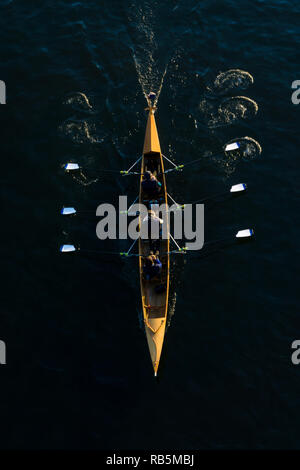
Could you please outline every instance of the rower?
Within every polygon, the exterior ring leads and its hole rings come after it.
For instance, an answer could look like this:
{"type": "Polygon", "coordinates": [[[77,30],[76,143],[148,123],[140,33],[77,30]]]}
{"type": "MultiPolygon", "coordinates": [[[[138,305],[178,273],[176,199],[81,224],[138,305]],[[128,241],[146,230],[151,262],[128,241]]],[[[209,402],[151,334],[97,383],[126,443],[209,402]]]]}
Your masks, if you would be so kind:
{"type": "Polygon", "coordinates": [[[152,254],[146,257],[144,266],[143,270],[143,274],[144,274],[146,280],[150,280],[160,274],[162,269],[162,264],[158,257],[158,251],[156,255],[152,254]]]}
{"type": "Polygon", "coordinates": [[[150,240],[150,249],[154,250],[155,251],[159,249],[159,239],[161,238],[162,232],[162,225],[164,221],[156,215],[155,211],[151,209],[150,211],[149,209],[147,214],[144,218],[142,222],[143,226],[144,227],[148,229],[147,231],[149,242],[150,240]]]}
{"type": "Polygon", "coordinates": [[[151,91],[148,95],[148,99],[153,107],[155,99],[156,97],[156,93],[155,93],[151,91]]]}
{"type": "Polygon", "coordinates": [[[145,171],[143,178],[142,185],[142,189],[150,199],[156,197],[161,190],[161,184],[157,179],[151,172],[152,171],[145,171]]]}

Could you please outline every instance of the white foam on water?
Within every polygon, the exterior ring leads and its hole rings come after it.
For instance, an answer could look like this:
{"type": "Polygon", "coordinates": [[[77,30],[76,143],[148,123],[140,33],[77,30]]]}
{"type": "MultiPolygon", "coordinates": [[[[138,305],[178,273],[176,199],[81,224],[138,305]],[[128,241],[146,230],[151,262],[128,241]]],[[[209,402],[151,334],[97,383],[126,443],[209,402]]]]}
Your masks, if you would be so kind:
{"type": "Polygon", "coordinates": [[[219,73],[216,77],[213,82],[207,85],[207,89],[210,93],[221,95],[235,90],[240,89],[244,90],[254,83],[254,79],[252,75],[248,72],[243,70],[237,69],[231,69],[226,71],[219,73]]]}
{"type": "Polygon", "coordinates": [[[161,92],[168,67],[168,60],[162,69],[155,57],[156,52],[159,50],[159,46],[155,38],[155,25],[158,20],[159,22],[159,17],[153,10],[158,6],[158,2],[145,2],[143,6],[132,4],[128,15],[128,19],[135,27],[137,31],[137,36],[141,36],[141,40],[135,45],[133,45],[133,58],[139,82],[148,105],[152,103],[148,100],[148,95],[151,91],[156,93],[156,97],[153,104],[156,106],[161,92]]]}
{"type": "Polygon", "coordinates": [[[77,109],[85,111],[90,111],[94,109],[85,93],[81,92],[77,92],[66,98],[65,103],[66,105],[70,105],[71,106],[75,109],[77,109]]]}

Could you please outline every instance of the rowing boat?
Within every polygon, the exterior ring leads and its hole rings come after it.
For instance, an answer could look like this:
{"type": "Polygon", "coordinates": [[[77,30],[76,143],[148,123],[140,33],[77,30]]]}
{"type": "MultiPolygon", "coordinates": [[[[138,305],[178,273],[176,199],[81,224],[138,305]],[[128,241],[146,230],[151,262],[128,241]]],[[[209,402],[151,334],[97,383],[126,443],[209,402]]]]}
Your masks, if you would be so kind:
{"type": "MultiPolygon", "coordinates": [[[[155,245],[159,252],[159,258],[162,263],[162,270],[158,277],[146,280],[143,273],[144,267],[144,260],[153,248],[154,241],[138,237],[139,249],[138,255],[130,253],[138,238],[136,238],[126,253],[100,251],[101,253],[110,255],[114,254],[126,257],[139,256],[139,263],[141,294],[145,330],[155,376],[157,375],[165,334],[168,310],[170,254],[186,254],[189,247],[180,247],[170,232],[169,225],[169,216],[164,219],[163,237],[155,241],[155,245]],[[176,250],[170,252],[170,239],[176,246],[176,250]]],[[[200,162],[202,158],[183,164],[177,165],[161,153],[160,144],[154,115],[156,107],[150,104],[150,95],[156,95],[150,92],[149,99],[149,110],[142,156],[127,170],[101,170],[104,172],[109,171],[116,172],[122,175],[140,175],[140,185],[139,194],[128,210],[119,212],[128,214],[130,209],[134,206],[135,201],[139,198],[139,203],[155,211],[155,205],[164,205],[168,212],[167,197],[171,199],[178,209],[183,210],[187,205],[178,204],[167,192],[165,174],[174,171],[181,171],[184,167],[200,162]],[[161,190],[155,200],[149,200],[142,187],[143,173],[148,170],[152,172],[157,178],[161,185],[161,190]],[[167,160],[174,168],[164,170],[163,158],[167,160]],[[131,170],[142,160],[140,173],[131,170]]],[[[245,229],[237,232],[234,239],[240,241],[252,237],[254,233],[252,229],[245,229]]],[[[242,183],[231,186],[230,193],[235,195],[248,189],[246,184],[242,183]]],[[[74,207],[64,207],[60,210],[62,215],[72,217],[78,213],[74,207]]],[[[78,251],[79,247],[69,244],[60,246],[61,253],[69,253],[78,251]]],[[[64,167],[66,172],[81,171],[79,164],[70,161],[64,167]]],[[[234,151],[240,147],[240,142],[231,142],[224,147],[224,152],[234,151]]],[[[139,221],[140,231],[142,222],[141,217],[145,215],[143,209],[139,221]]],[[[210,198],[204,198],[193,203],[206,201],[210,198]]],[[[93,251],[81,249],[81,254],[85,251],[90,253],[93,251]]],[[[212,199],[228,193],[217,194],[212,199]]]]}
{"type": "MultiPolygon", "coordinates": [[[[149,281],[144,279],[143,272],[143,257],[149,255],[150,248],[150,244],[149,240],[139,238],[139,263],[141,294],[144,321],[147,340],[155,376],[157,375],[164,339],[167,319],[169,288],[169,227],[167,227],[167,238],[159,240],[159,257],[162,264],[162,270],[159,276],[149,281]]],[[[143,191],[142,186],[143,173],[149,169],[157,178],[161,184],[161,189],[160,194],[156,201],[160,204],[167,204],[167,199],[166,180],[164,172],[163,157],[161,152],[159,139],[154,115],[155,111],[154,107],[149,106],[149,111],[144,142],[143,153],[142,157],[139,202],[150,208],[151,202],[143,191]]],[[[167,219],[164,223],[168,223],[167,219]]]]}

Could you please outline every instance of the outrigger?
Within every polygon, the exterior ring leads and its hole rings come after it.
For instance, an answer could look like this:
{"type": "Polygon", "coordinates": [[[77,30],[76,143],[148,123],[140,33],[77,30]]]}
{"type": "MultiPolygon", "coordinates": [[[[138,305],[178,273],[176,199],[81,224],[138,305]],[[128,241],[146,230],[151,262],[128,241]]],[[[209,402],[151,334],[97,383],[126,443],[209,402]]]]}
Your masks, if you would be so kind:
{"type": "MultiPolygon", "coordinates": [[[[110,253],[127,257],[138,256],[139,260],[139,265],[141,296],[145,329],[149,349],[154,372],[156,377],[160,361],[166,328],[168,309],[170,273],[170,254],[186,254],[186,247],[181,248],[170,233],[169,225],[167,225],[167,237],[159,237],[159,257],[162,264],[162,269],[159,275],[150,280],[145,279],[143,261],[151,252],[151,240],[139,237],[139,254],[132,254],[131,249],[135,245],[136,239],[126,253],[110,253]],[[170,252],[170,240],[176,244],[176,250],[170,252]]],[[[185,164],[177,165],[162,154],[154,115],[156,108],[150,92],[148,103],[148,115],[142,156],[127,171],[111,170],[101,170],[116,172],[123,176],[140,175],[140,186],[139,195],[136,199],[150,210],[156,204],[166,204],[169,196],[179,209],[184,210],[185,205],[176,203],[167,192],[166,183],[166,174],[173,171],[181,171],[186,166],[201,161],[201,158],[185,164]],[[143,190],[142,184],[143,176],[148,170],[157,178],[161,186],[160,194],[154,200],[149,198],[143,190]],[[141,160],[141,173],[132,171],[133,167],[141,160]],[[172,169],[164,170],[164,158],[173,165],[172,169]]],[[[239,230],[235,236],[237,240],[252,237],[255,232],[251,229],[239,230]]],[[[247,189],[247,184],[241,183],[230,187],[230,194],[237,194],[247,189]]],[[[237,150],[240,146],[239,142],[229,142],[222,151],[229,152],[237,150]]],[[[70,162],[63,166],[66,172],[81,170],[79,164],[70,162]]],[[[62,215],[74,216],[78,211],[73,207],[64,207],[60,210],[62,215]]],[[[71,245],[62,245],[59,250],[64,253],[77,251],[81,248],[71,245]]],[[[207,198],[192,202],[204,202],[209,198],[207,198]]],[[[140,217],[139,223],[140,227],[142,222],[140,217]]],[[[165,222],[169,223],[168,216],[165,222]]],[[[129,213],[130,208],[125,212],[129,213]]]]}

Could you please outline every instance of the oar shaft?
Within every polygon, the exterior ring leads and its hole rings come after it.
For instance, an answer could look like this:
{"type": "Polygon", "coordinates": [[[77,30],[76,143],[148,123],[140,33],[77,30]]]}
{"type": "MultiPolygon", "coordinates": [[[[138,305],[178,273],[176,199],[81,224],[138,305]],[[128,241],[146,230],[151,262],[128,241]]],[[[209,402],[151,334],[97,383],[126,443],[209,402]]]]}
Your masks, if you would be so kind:
{"type": "Polygon", "coordinates": [[[177,165],[164,155],[162,153],[162,157],[166,160],[174,166],[172,167],[175,167],[176,169],[177,165]]]}
{"type": "Polygon", "coordinates": [[[142,159],[142,155],[127,171],[128,172],[129,172],[133,169],[131,168],[135,168],[133,167],[142,159]]]}
{"type": "Polygon", "coordinates": [[[134,241],[127,252],[128,255],[136,243],[138,239],[138,238],[134,240],[134,241]]]}
{"type": "Polygon", "coordinates": [[[170,232],[169,235],[171,239],[179,250],[182,248],[178,245],[178,244],[174,238],[171,234],[170,232]]]}

